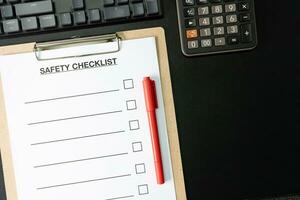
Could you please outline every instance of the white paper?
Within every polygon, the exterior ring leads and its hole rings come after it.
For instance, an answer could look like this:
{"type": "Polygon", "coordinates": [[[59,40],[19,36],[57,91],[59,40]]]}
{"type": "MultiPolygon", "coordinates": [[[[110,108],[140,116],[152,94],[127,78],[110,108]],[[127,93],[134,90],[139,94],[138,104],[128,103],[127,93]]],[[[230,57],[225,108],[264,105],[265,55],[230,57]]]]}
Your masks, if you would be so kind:
{"type": "MultiPolygon", "coordinates": [[[[154,37],[148,38],[124,41],[120,52],[86,57],[63,59],[48,61],[37,61],[33,53],[5,56],[0,58],[1,73],[12,152],[13,163],[19,200],[107,200],[120,199],[141,200],[146,199],[161,200],[171,200],[176,199],[165,118],[160,77],[155,41],[154,37]],[[157,96],[159,107],[157,113],[164,171],[166,183],[162,185],[156,184],[156,179],[148,121],[144,99],[142,80],[144,76],[149,76],[156,81],[157,96]],[[72,64],[116,58],[114,65],[89,69],[73,70],[41,75],[41,68],[70,64],[69,70],[72,64]]],[[[99,48],[108,47],[107,44],[90,45],[91,51],[99,48]]],[[[69,48],[68,52],[80,51],[81,47],[69,48]]],[[[58,50],[50,53],[62,56],[65,52],[58,50]]]]}

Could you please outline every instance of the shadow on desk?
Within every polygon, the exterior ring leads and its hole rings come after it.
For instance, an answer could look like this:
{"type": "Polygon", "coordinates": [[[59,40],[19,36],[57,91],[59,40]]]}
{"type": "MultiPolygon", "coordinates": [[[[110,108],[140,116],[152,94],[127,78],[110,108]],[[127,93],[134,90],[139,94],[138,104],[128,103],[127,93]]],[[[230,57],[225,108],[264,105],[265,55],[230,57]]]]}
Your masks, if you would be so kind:
{"type": "MultiPolygon", "coordinates": [[[[6,195],[5,191],[4,182],[3,173],[2,164],[0,164],[0,200],[6,200],[6,195]]],[[[0,155],[0,163],[2,163],[1,154],[0,155]]]]}

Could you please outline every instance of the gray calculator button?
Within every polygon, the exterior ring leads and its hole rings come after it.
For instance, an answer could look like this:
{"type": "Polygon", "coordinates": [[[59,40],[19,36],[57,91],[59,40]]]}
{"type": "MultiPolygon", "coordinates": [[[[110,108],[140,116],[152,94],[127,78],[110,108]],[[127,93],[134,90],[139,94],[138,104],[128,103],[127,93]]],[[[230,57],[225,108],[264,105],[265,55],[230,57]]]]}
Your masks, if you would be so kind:
{"type": "Polygon", "coordinates": [[[215,27],[214,30],[214,35],[224,35],[224,27],[215,27]]]}
{"type": "Polygon", "coordinates": [[[223,8],[222,5],[218,5],[216,6],[212,6],[212,14],[219,14],[223,12],[223,8]]]}
{"type": "Polygon", "coordinates": [[[188,41],[188,49],[195,49],[199,47],[199,45],[198,40],[194,40],[192,41],[188,41]]]}
{"type": "Polygon", "coordinates": [[[225,12],[228,12],[226,13],[231,12],[235,12],[236,10],[236,4],[226,4],[225,7],[225,12]]]}
{"type": "Polygon", "coordinates": [[[211,29],[210,28],[206,28],[204,29],[200,29],[200,36],[203,37],[211,36],[211,29]]]}
{"type": "Polygon", "coordinates": [[[236,23],[237,21],[237,15],[227,15],[226,18],[226,23],[236,23]]]}
{"type": "Polygon", "coordinates": [[[212,45],[212,40],[210,39],[203,39],[205,40],[201,40],[201,47],[205,47],[203,48],[207,47],[211,47],[212,45]]]}
{"type": "Polygon", "coordinates": [[[223,16],[217,16],[212,18],[213,20],[213,24],[223,24],[224,23],[223,16]]]}
{"type": "Polygon", "coordinates": [[[208,15],[209,13],[209,7],[207,6],[205,7],[199,7],[198,10],[198,15],[208,15]]]}
{"type": "Polygon", "coordinates": [[[223,46],[227,43],[225,43],[225,38],[223,37],[221,38],[215,38],[215,46],[223,46]]]}
{"type": "Polygon", "coordinates": [[[210,18],[208,17],[204,17],[206,18],[199,18],[199,25],[202,26],[206,26],[210,25],[210,18]]]}
{"type": "Polygon", "coordinates": [[[236,25],[232,26],[228,26],[227,29],[227,33],[230,34],[234,34],[238,33],[238,26],[236,25]]]}

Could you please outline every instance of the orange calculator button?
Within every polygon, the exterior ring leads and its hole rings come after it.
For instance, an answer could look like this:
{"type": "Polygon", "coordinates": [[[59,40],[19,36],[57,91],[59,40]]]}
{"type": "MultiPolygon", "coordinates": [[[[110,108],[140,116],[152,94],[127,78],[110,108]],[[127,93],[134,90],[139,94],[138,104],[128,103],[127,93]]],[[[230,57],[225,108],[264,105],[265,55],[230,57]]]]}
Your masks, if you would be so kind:
{"type": "Polygon", "coordinates": [[[186,33],[186,37],[189,39],[193,38],[197,38],[198,37],[198,33],[197,29],[193,29],[191,30],[187,30],[186,33]]]}

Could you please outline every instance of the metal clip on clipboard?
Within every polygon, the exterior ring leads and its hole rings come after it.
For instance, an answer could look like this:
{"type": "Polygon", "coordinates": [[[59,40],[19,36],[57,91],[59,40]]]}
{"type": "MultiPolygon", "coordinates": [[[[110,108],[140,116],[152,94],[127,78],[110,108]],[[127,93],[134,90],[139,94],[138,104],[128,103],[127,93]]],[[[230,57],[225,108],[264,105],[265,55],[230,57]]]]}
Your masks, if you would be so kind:
{"type": "Polygon", "coordinates": [[[89,56],[120,52],[121,48],[121,36],[120,38],[116,32],[115,34],[111,34],[99,36],[90,37],[82,38],[77,38],[58,41],[40,43],[36,43],[34,47],[34,52],[36,57],[38,61],[42,61],[60,59],[89,56]],[[65,54],[61,56],[49,57],[45,57],[41,54],[46,51],[56,50],[64,48],[67,48],[85,45],[101,44],[102,43],[114,43],[116,47],[108,51],[103,51],[90,53],[85,53],[78,55],[74,55],[66,56],[65,54]]]}

